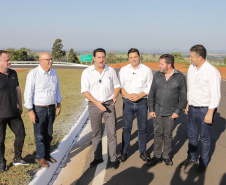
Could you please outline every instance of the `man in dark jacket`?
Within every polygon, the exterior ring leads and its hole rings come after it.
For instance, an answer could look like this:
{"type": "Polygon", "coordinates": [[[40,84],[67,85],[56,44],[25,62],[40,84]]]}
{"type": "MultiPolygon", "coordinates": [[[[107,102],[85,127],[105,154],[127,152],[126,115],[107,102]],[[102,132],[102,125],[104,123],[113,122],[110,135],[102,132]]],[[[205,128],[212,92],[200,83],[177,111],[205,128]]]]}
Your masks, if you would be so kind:
{"type": "Polygon", "coordinates": [[[172,133],[174,126],[175,119],[179,117],[180,112],[186,107],[186,79],[184,75],[179,71],[174,68],[174,57],[169,54],[165,54],[160,57],[159,67],[160,69],[154,76],[150,92],[148,98],[148,103],[150,115],[153,119],[154,129],[154,157],[147,164],[152,167],[158,163],[162,162],[162,156],[166,165],[173,165],[172,159],[170,157],[172,137],[172,133]],[[164,141],[164,149],[162,154],[162,144],[164,141]]]}

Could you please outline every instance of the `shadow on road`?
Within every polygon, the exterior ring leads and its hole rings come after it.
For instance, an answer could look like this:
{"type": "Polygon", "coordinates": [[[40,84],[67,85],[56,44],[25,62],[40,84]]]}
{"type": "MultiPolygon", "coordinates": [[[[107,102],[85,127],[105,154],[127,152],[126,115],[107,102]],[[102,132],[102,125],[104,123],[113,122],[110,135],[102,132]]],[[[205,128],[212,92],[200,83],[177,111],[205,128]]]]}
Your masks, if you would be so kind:
{"type": "Polygon", "coordinates": [[[149,172],[148,173],[149,167],[145,164],[143,164],[143,166],[141,168],[131,167],[112,177],[108,182],[104,183],[104,185],[140,185],[138,184],[146,185],[151,184],[152,181],[154,177],[154,174],[149,172]]]}
{"type": "Polygon", "coordinates": [[[180,168],[180,166],[177,167],[173,177],[170,184],[173,185],[204,185],[205,173],[200,175],[200,174],[195,173],[195,169],[198,167],[194,165],[195,166],[190,167],[190,169],[185,170],[184,168],[180,168]],[[187,177],[185,179],[181,177],[181,173],[186,173],[187,175],[187,177]]]}

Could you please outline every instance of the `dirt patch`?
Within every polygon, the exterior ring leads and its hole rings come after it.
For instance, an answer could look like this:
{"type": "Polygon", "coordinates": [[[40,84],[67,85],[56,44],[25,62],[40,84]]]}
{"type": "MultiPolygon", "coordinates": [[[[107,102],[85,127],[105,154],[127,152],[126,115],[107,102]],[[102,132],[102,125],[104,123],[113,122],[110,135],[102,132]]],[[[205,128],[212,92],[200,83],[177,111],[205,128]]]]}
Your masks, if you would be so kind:
{"type": "MultiPolygon", "coordinates": [[[[175,68],[184,73],[187,73],[189,66],[189,64],[183,63],[175,63],[175,68]]],[[[143,64],[149,67],[153,70],[159,70],[159,63],[157,62],[143,62],[143,64]]],[[[226,79],[226,67],[216,67],[219,71],[221,75],[222,80],[223,79],[226,79]]],[[[114,68],[121,68],[130,63],[128,62],[126,63],[122,63],[110,64],[109,66],[113,67],[114,68]]]]}

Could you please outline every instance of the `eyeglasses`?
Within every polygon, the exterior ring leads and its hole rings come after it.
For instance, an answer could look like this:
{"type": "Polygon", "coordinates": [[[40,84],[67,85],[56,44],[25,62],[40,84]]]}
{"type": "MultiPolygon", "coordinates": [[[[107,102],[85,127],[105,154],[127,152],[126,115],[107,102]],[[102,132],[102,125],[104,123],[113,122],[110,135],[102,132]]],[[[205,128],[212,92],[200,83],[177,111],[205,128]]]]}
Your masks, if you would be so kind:
{"type": "Polygon", "coordinates": [[[40,59],[42,60],[53,61],[53,58],[48,58],[50,59],[40,59]]]}

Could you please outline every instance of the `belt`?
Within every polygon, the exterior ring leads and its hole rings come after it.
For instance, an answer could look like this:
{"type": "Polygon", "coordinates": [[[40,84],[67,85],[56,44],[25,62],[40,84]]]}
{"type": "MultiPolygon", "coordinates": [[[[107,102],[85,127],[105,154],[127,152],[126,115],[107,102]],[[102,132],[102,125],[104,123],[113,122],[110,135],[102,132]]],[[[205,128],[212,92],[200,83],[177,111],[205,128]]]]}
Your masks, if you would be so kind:
{"type": "Polygon", "coordinates": [[[195,106],[189,105],[192,107],[196,109],[203,108],[208,108],[208,106],[195,106]]]}
{"type": "Polygon", "coordinates": [[[43,106],[39,105],[35,105],[33,106],[41,107],[45,107],[50,108],[51,107],[55,107],[55,104],[50,104],[52,105],[43,106]]]}
{"type": "MultiPolygon", "coordinates": [[[[112,99],[110,100],[108,100],[102,103],[108,103],[114,100],[112,99]]],[[[93,103],[91,101],[88,102],[93,103]]]]}
{"type": "Polygon", "coordinates": [[[133,102],[134,103],[138,103],[143,100],[146,99],[147,101],[147,98],[142,98],[134,102],[124,97],[122,97],[123,100],[127,100],[133,102]]]}
{"type": "Polygon", "coordinates": [[[105,103],[108,103],[114,100],[112,99],[107,101],[103,102],[105,103]]]}

